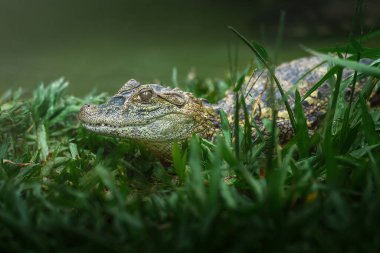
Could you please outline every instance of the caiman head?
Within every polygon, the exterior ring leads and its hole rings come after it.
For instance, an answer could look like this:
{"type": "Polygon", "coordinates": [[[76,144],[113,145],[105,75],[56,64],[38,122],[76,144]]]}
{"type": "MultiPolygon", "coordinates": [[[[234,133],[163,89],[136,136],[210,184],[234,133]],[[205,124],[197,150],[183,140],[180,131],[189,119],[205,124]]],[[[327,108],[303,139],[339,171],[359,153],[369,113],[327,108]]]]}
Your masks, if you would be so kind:
{"type": "Polygon", "coordinates": [[[211,139],[220,125],[219,117],[213,108],[200,99],[193,97],[191,93],[185,92],[178,89],[173,89],[156,84],[145,84],[143,85],[132,79],[122,86],[120,90],[105,103],[100,105],[93,105],[87,104],[83,105],[79,113],[78,117],[85,129],[101,134],[132,139],[137,141],[156,154],[164,158],[170,157],[171,151],[171,147],[174,142],[180,142],[190,137],[194,132],[204,138],[211,139]]]}

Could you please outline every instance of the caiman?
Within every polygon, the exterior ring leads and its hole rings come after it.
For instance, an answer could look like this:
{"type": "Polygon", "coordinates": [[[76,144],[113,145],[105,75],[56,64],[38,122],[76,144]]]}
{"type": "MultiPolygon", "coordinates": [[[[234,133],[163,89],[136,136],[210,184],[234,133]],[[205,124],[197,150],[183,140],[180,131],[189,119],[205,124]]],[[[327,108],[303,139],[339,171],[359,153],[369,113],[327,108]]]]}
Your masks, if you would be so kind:
{"type": "MultiPolygon", "coordinates": [[[[182,91],[176,88],[165,87],[159,84],[141,84],[132,78],[122,86],[120,90],[105,103],[100,105],[84,104],[79,113],[79,118],[85,129],[96,133],[130,139],[134,140],[164,160],[170,160],[172,144],[186,140],[195,133],[204,138],[212,141],[221,128],[221,123],[219,111],[224,110],[232,122],[235,109],[234,94],[230,90],[223,99],[216,104],[210,104],[206,100],[194,97],[192,93],[182,91]]],[[[274,72],[284,91],[289,93],[288,100],[290,106],[294,106],[294,92],[292,88],[296,87],[302,96],[327,73],[327,64],[321,64],[321,59],[314,57],[305,57],[282,64],[275,68],[274,72]]],[[[269,93],[269,74],[264,71],[256,74],[245,82],[244,88],[247,92],[245,101],[250,114],[254,119],[258,126],[263,126],[263,119],[271,117],[269,93]]],[[[327,109],[329,99],[333,94],[329,83],[325,82],[306,99],[302,103],[308,127],[311,132],[319,125],[327,109]]],[[[280,141],[285,142],[291,138],[294,133],[287,111],[284,106],[279,106],[278,110],[277,123],[279,131],[280,141]]],[[[274,91],[276,100],[281,98],[279,91],[274,91]]],[[[353,73],[346,69],[343,75],[346,77],[353,73]]],[[[356,89],[360,90],[364,81],[359,81],[356,89]]],[[[349,97],[350,89],[345,89],[344,96],[349,97]]]]}

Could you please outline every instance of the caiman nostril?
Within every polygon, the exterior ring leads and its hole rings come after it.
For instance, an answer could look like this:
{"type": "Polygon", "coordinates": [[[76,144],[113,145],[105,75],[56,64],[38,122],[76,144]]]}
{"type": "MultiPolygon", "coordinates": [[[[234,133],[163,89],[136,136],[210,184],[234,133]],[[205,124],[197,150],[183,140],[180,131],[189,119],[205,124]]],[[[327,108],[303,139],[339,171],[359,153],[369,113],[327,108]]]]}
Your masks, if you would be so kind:
{"type": "Polygon", "coordinates": [[[86,110],[95,108],[95,106],[91,104],[84,104],[81,109],[82,110],[86,110]]]}
{"type": "Polygon", "coordinates": [[[86,118],[94,114],[97,110],[96,111],[96,106],[94,105],[88,104],[84,104],[81,108],[79,112],[78,117],[81,120],[86,120],[86,118]]]}

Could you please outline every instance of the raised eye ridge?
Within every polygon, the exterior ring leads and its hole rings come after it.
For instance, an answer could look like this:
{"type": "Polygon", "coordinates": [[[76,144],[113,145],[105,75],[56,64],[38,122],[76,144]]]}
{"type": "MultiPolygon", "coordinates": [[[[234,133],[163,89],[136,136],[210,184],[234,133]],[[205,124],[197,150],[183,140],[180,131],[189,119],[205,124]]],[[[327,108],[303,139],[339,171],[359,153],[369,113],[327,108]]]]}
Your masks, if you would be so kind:
{"type": "Polygon", "coordinates": [[[144,102],[145,102],[149,101],[152,97],[153,96],[153,92],[150,90],[144,90],[140,92],[139,95],[140,99],[144,102]]]}
{"type": "Polygon", "coordinates": [[[115,104],[120,106],[124,104],[125,102],[125,97],[121,96],[114,96],[116,97],[112,97],[110,101],[110,103],[115,104]]]}

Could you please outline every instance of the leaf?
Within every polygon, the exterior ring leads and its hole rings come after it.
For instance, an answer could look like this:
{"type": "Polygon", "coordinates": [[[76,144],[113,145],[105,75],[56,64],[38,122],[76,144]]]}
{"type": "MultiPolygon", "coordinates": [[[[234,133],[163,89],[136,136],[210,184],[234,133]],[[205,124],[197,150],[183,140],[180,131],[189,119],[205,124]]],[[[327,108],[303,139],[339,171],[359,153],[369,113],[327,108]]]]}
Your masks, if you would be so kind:
{"type": "Polygon", "coordinates": [[[301,158],[305,158],[309,155],[310,143],[310,139],[308,133],[308,129],[307,122],[303,109],[299,92],[296,89],[295,96],[295,112],[296,126],[297,124],[296,131],[296,136],[295,136],[297,143],[298,149],[300,153],[301,158]]]}
{"type": "Polygon", "coordinates": [[[362,148],[358,149],[355,150],[350,153],[353,157],[357,158],[361,158],[370,151],[374,150],[380,147],[380,143],[376,143],[375,145],[366,146],[362,148]]]}
{"type": "Polygon", "coordinates": [[[230,145],[232,144],[231,137],[231,130],[230,132],[229,124],[226,113],[222,110],[221,109],[219,113],[220,115],[222,131],[224,137],[227,144],[230,145]]]}
{"type": "Polygon", "coordinates": [[[305,52],[306,51],[323,59],[329,62],[340,66],[345,67],[370,75],[380,78],[380,69],[376,67],[363,64],[355,61],[338,58],[330,55],[320,53],[316,51],[309,49],[305,48],[305,52]]]}
{"type": "Polygon", "coordinates": [[[239,91],[244,83],[245,79],[245,77],[246,77],[249,70],[249,67],[248,67],[244,69],[237,81],[237,83],[234,89],[232,90],[235,92],[239,91]]]}
{"type": "Polygon", "coordinates": [[[287,99],[287,97],[284,91],[281,86],[281,85],[274,72],[271,68],[268,63],[268,60],[262,52],[261,53],[262,49],[255,44],[254,44],[250,42],[241,34],[236,30],[233,27],[229,26],[228,28],[232,30],[238,37],[242,39],[245,44],[253,51],[255,55],[264,65],[275,82],[280,93],[282,98],[282,100],[284,103],[290,119],[293,129],[295,129],[295,121],[292,109],[287,99]]]}
{"type": "Polygon", "coordinates": [[[102,163],[97,164],[94,169],[95,172],[99,177],[102,182],[114,195],[114,197],[120,198],[119,193],[115,184],[114,176],[112,174],[102,163]]]}
{"type": "Polygon", "coordinates": [[[323,61],[313,67],[302,75],[302,76],[295,81],[293,87],[292,87],[287,91],[287,95],[288,94],[298,87],[298,83],[311,73],[318,68],[326,63],[326,61],[323,61]]]}
{"type": "Polygon", "coordinates": [[[335,112],[339,94],[342,77],[343,69],[339,66],[338,70],[336,82],[333,92],[332,98],[329,105],[327,113],[325,122],[324,137],[324,141],[322,145],[323,147],[323,154],[325,158],[326,164],[326,174],[328,182],[331,186],[337,186],[338,182],[340,182],[341,177],[340,176],[340,171],[337,164],[335,157],[335,151],[333,145],[333,135],[332,130],[335,112]]]}
{"type": "Polygon", "coordinates": [[[36,135],[37,133],[37,147],[40,152],[40,158],[42,161],[46,161],[47,158],[49,153],[49,148],[48,148],[46,131],[43,122],[42,122],[38,125],[36,135]]]}
{"type": "Polygon", "coordinates": [[[233,209],[237,208],[237,205],[236,196],[234,196],[233,192],[234,188],[229,187],[227,184],[223,183],[221,184],[220,185],[221,197],[222,197],[226,204],[229,208],[233,209]]]}
{"type": "Polygon", "coordinates": [[[238,171],[241,172],[241,173],[243,177],[246,181],[249,186],[251,191],[254,193],[256,198],[257,198],[258,202],[262,202],[264,199],[264,195],[265,189],[263,185],[257,178],[253,177],[253,175],[249,172],[245,166],[241,165],[237,167],[238,171]]]}
{"type": "Polygon", "coordinates": [[[368,108],[365,103],[365,101],[362,96],[359,96],[359,102],[361,111],[361,115],[363,123],[363,131],[365,135],[369,145],[373,145],[378,144],[380,140],[377,131],[376,133],[376,128],[373,120],[368,110],[368,108]]]}
{"type": "Polygon", "coordinates": [[[221,150],[222,156],[227,163],[232,167],[234,167],[238,165],[239,163],[239,161],[236,156],[234,152],[233,152],[231,147],[222,142],[221,141],[222,148],[222,152],[221,150]]]}
{"type": "Polygon", "coordinates": [[[185,181],[186,177],[186,170],[187,154],[187,149],[183,155],[180,146],[178,143],[174,143],[172,147],[172,154],[173,162],[173,166],[178,176],[181,183],[182,183],[185,181]]]}
{"type": "Polygon", "coordinates": [[[244,117],[244,138],[246,150],[249,150],[252,146],[252,127],[250,123],[249,113],[248,112],[244,97],[243,95],[240,96],[241,100],[241,104],[243,109],[244,117]]]}
{"type": "Polygon", "coordinates": [[[239,122],[240,118],[239,111],[240,113],[240,105],[239,96],[238,92],[235,92],[235,100],[234,123],[233,128],[234,132],[235,144],[235,152],[237,156],[239,156],[240,150],[240,139],[241,141],[240,134],[240,126],[239,122]]]}
{"type": "Polygon", "coordinates": [[[6,158],[9,146],[10,146],[11,139],[9,138],[12,138],[8,135],[3,139],[1,140],[3,141],[0,145],[0,164],[4,163],[3,162],[3,159],[6,158]]]}
{"type": "Polygon", "coordinates": [[[188,187],[190,187],[195,195],[196,199],[202,204],[204,204],[206,200],[206,195],[205,188],[203,182],[202,164],[201,155],[201,147],[199,142],[199,138],[196,136],[194,134],[190,142],[190,158],[189,163],[191,171],[190,172],[190,179],[188,182],[188,187]]]}
{"type": "Polygon", "coordinates": [[[321,86],[324,82],[328,80],[336,74],[340,67],[336,66],[335,67],[331,68],[317,83],[313,85],[313,87],[308,90],[303,97],[302,100],[303,101],[308,97],[321,86]]]}
{"type": "Polygon", "coordinates": [[[76,160],[75,159],[79,158],[79,152],[78,154],[77,144],[73,143],[69,143],[69,148],[72,158],[72,159],[76,160]]]}

